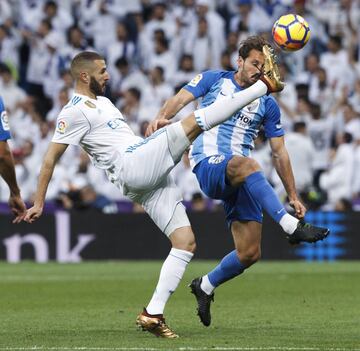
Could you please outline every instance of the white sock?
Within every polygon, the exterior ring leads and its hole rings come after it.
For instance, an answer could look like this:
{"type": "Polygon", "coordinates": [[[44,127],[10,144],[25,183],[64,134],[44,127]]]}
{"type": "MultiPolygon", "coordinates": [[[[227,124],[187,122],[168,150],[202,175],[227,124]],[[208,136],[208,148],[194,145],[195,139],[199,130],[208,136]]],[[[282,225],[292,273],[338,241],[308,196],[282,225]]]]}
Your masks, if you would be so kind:
{"type": "Polygon", "coordinates": [[[167,302],[171,295],[176,289],[185,271],[187,265],[194,255],[190,252],[183,250],[172,248],[161,269],[159,279],[154,293],[146,309],[149,314],[163,314],[164,309],[167,302]]]}
{"type": "Polygon", "coordinates": [[[210,282],[207,275],[206,275],[202,277],[202,281],[200,286],[203,291],[208,295],[211,295],[213,291],[215,288],[210,282]]]}
{"type": "Polygon", "coordinates": [[[299,220],[296,218],[287,213],[281,218],[279,223],[283,230],[288,234],[293,234],[297,227],[299,220]]]}
{"type": "Polygon", "coordinates": [[[259,80],[248,88],[236,93],[230,95],[225,98],[216,101],[212,104],[204,108],[195,111],[196,120],[201,129],[205,131],[210,129],[217,125],[222,123],[232,116],[236,112],[240,109],[247,105],[251,102],[267,93],[267,86],[260,80],[259,80]]]}

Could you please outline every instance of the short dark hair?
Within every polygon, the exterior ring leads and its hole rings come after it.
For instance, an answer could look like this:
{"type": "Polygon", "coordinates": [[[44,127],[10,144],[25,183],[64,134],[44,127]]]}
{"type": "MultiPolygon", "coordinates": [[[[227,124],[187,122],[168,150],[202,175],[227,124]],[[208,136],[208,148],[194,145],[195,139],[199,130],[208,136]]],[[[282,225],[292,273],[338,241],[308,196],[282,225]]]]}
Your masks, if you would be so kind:
{"type": "Polygon", "coordinates": [[[138,100],[142,99],[141,98],[141,91],[138,89],[134,87],[130,87],[128,90],[129,93],[138,100]]]}
{"type": "Polygon", "coordinates": [[[244,59],[246,59],[249,55],[250,51],[254,49],[255,50],[262,52],[262,49],[264,45],[270,45],[263,37],[259,36],[251,36],[246,39],[242,41],[241,41],[238,53],[240,54],[238,55],[244,59]]]}
{"type": "Polygon", "coordinates": [[[299,122],[295,122],[293,126],[293,131],[296,132],[300,132],[305,129],[306,129],[306,123],[302,121],[297,121],[299,122]]]}
{"type": "Polygon", "coordinates": [[[83,51],[76,55],[71,62],[71,68],[70,66],[71,74],[75,80],[76,79],[77,79],[81,69],[83,69],[87,67],[91,64],[96,60],[104,60],[104,59],[101,55],[96,52],[88,51],[83,51]]]}

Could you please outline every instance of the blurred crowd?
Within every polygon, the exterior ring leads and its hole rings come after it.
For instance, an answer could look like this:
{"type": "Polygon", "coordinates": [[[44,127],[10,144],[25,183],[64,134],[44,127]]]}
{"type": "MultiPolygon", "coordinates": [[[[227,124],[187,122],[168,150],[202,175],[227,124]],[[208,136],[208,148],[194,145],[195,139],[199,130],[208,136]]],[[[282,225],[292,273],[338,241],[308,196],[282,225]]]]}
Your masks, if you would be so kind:
{"type": "MultiPolygon", "coordinates": [[[[286,131],[286,145],[289,152],[298,189],[308,207],[329,210],[360,210],[360,29],[360,2],[356,0],[145,0],[0,0],[0,93],[7,109],[12,133],[11,147],[15,158],[17,175],[23,198],[30,202],[34,193],[43,155],[52,136],[58,113],[70,98],[73,90],[73,82],[69,70],[71,59],[82,50],[96,50],[106,58],[111,79],[106,94],[122,112],[135,132],[143,136],[148,122],[153,119],[164,102],[199,72],[210,69],[236,70],[239,42],[250,35],[261,34],[271,40],[271,26],[280,15],[290,13],[301,14],[308,22],[311,29],[311,40],[303,49],[294,53],[277,52],[282,73],[287,84],[285,90],[276,97],[281,109],[283,126],[286,131]]],[[[77,148],[70,147],[56,168],[46,198],[65,208],[95,208],[107,213],[118,212],[117,202],[125,200],[116,188],[107,181],[105,174],[91,165],[87,156],[77,148]]],[[[176,180],[183,192],[184,198],[193,210],[216,209],[217,205],[204,197],[190,168],[187,153],[173,172],[176,180]]],[[[261,132],[252,155],[262,166],[266,175],[285,202],[285,192],[272,165],[270,150],[266,139],[261,132]]],[[[4,183],[0,181],[0,201],[7,201],[8,191],[4,183]]],[[[195,109],[197,105],[189,105],[177,115],[178,120],[195,109]]],[[[134,206],[133,211],[142,210],[134,206]]]]}

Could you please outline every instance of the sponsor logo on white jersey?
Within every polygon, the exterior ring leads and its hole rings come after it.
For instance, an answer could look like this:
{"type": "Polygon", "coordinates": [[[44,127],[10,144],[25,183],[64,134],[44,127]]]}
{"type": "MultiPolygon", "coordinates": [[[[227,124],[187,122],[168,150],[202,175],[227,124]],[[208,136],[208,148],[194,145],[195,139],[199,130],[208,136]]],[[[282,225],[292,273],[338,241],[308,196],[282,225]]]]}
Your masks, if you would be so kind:
{"type": "Polygon", "coordinates": [[[4,110],[1,114],[1,122],[3,130],[6,131],[10,130],[8,118],[6,110],[5,112],[4,110]]]}
{"type": "Polygon", "coordinates": [[[222,162],[223,160],[224,162],[225,156],[223,155],[216,155],[218,156],[213,156],[209,158],[208,163],[211,164],[218,164],[222,162]]]}
{"type": "Polygon", "coordinates": [[[61,119],[59,121],[58,119],[56,130],[58,133],[63,134],[66,132],[67,124],[65,120],[61,119]]]}
{"type": "Polygon", "coordinates": [[[201,75],[203,74],[199,74],[197,75],[189,82],[189,86],[196,87],[198,83],[199,83],[203,76],[201,75]]]}

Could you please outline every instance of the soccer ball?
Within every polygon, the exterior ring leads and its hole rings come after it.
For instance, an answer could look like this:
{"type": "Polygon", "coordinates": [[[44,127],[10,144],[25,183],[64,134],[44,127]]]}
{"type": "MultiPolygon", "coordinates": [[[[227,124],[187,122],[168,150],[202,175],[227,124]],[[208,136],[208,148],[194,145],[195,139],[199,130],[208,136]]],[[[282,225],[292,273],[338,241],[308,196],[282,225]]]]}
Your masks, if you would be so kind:
{"type": "Polygon", "coordinates": [[[282,50],[289,51],[295,51],[300,49],[305,46],[308,41],[310,37],[310,29],[308,24],[304,18],[299,15],[293,14],[288,14],[280,17],[274,24],[272,30],[272,34],[274,41],[282,50]]]}

